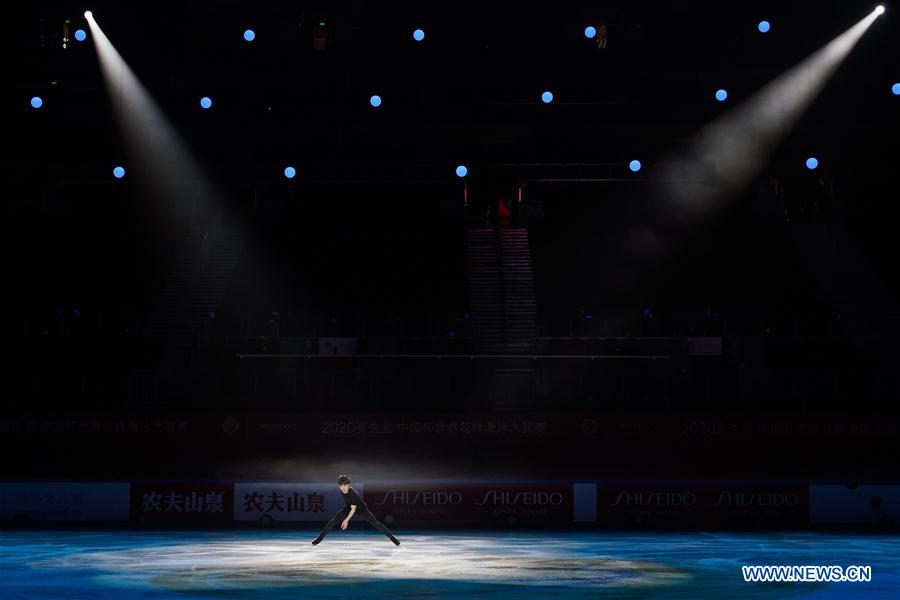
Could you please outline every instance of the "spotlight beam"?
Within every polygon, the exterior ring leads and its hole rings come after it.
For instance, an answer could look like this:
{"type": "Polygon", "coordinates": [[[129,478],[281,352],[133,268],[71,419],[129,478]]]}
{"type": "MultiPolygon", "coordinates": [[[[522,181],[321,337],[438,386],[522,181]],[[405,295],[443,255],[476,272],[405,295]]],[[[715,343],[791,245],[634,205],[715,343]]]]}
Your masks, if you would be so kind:
{"type": "MultiPolygon", "coordinates": [[[[195,331],[201,326],[203,318],[185,308],[192,303],[203,305],[202,315],[224,301],[224,291],[217,291],[213,297],[209,295],[211,289],[222,290],[220,286],[222,273],[231,274],[239,258],[232,248],[242,248],[244,236],[243,225],[231,216],[221,193],[189,151],[187,146],[146,89],[89,13],[87,18],[99,59],[101,70],[113,103],[114,111],[130,150],[140,167],[150,174],[149,182],[154,188],[160,211],[173,221],[192,226],[187,238],[198,240],[202,248],[201,257],[193,260],[191,276],[185,279],[169,279],[155,309],[148,317],[148,328],[168,333],[173,313],[182,325],[195,331]],[[184,183],[191,184],[192,199],[173,203],[170,198],[186,199],[184,183]],[[216,272],[204,268],[215,255],[218,264],[216,272]],[[227,239],[231,249],[225,253],[222,240],[227,239]]],[[[163,364],[168,368],[178,368],[182,359],[180,352],[167,352],[163,364]]]]}
{"type": "Polygon", "coordinates": [[[113,107],[116,119],[122,129],[127,146],[142,168],[154,176],[152,180],[159,188],[158,192],[163,195],[169,190],[165,187],[164,180],[171,182],[194,182],[206,193],[198,195],[201,201],[209,201],[208,196],[213,187],[200,166],[189,151],[186,144],[144,86],[97,23],[89,10],[85,14],[97,52],[101,69],[113,107]]]}
{"type": "Polygon", "coordinates": [[[725,206],[725,199],[733,198],[748,187],[762,172],[776,147],[792,129],[880,13],[874,11],[823,47],[766,85],[755,94],[700,130],[685,153],[660,162],[656,177],[657,184],[651,192],[651,209],[641,215],[641,223],[624,233],[621,245],[626,255],[636,261],[635,271],[646,269],[663,260],[689,233],[725,206]]]}
{"type": "Polygon", "coordinates": [[[701,130],[685,155],[661,162],[659,177],[661,188],[657,192],[661,206],[658,215],[660,229],[671,230],[696,225],[698,220],[709,216],[725,198],[732,197],[759,176],[777,145],[784,139],[818,95],[878,15],[875,11],[806,59],[766,85],[753,96],[701,130]]]}

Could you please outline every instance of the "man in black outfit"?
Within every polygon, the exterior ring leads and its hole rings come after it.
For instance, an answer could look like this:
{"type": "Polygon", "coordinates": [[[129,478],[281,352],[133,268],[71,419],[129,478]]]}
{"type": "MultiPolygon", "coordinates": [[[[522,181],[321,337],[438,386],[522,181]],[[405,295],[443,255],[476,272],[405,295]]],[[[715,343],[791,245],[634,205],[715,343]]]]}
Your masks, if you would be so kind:
{"type": "Polygon", "coordinates": [[[356,490],[350,487],[351,479],[346,475],[340,475],[337,480],[342,497],[345,503],[345,507],[339,510],[326,524],[316,539],[311,542],[314,546],[319,544],[334,526],[341,520],[341,529],[346,530],[353,515],[357,513],[371,525],[386,535],[396,546],[401,544],[388,528],[377,520],[373,513],[368,510],[367,506],[356,490]]]}

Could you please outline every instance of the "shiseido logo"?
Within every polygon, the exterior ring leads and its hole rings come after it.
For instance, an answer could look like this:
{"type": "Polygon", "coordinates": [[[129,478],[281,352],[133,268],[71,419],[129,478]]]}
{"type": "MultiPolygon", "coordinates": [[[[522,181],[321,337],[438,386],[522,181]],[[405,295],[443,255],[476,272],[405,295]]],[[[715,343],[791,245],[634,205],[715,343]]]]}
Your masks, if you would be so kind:
{"type": "Polygon", "coordinates": [[[796,507],[799,503],[799,498],[798,494],[791,492],[786,493],[778,492],[753,492],[749,493],[726,490],[721,493],[713,506],[718,507],[722,505],[730,507],[796,507]]]}
{"type": "Polygon", "coordinates": [[[609,506],[617,506],[621,504],[628,506],[648,506],[667,507],[692,506],[696,504],[697,499],[695,493],[685,492],[632,492],[624,489],[609,506]]]}
{"type": "Polygon", "coordinates": [[[391,490],[386,492],[381,500],[377,505],[383,505],[389,502],[395,505],[414,505],[418,504],[425,505],[457,505],[462,503],[462,496],[460,492],[424,491],[411,492],[391,490]]]}
{"type": "Polygon", "coordinates": [[[511,493],[507,491],[499,492],[495,490],[487,491],[482,500],[475,505],[479,506],[483,506],[489,502],[494,505],[502,505],[513,506],[518,505],[529,506],[560,505],[563,501],[563,495],[558,492],[536,492],[530,491],[511,493]]]}

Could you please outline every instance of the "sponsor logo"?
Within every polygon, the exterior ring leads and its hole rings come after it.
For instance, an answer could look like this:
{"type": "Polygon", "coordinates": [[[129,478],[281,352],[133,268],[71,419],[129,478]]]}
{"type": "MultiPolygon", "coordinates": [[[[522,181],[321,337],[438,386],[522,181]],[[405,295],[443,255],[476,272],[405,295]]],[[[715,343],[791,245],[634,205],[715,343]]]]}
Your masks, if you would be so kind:
{"type": "Polygon", "coordinates": [[[382,499],[375,504],[379,506],[389,503],[395,505],[414,505],[419,504],[427,506],[458,505],[462,503],[462,494],[458,492],[428,491],[419,491],[411,492],[405,491],[389,490],[384,495],[382,499]]]}
{"type": "Polygon", "coordinates": [[[800,502],[798,494],[791,492],[786,493],[780,492],[738,492],[730,490],[725,490],[720,494],[713,507],[725,506],[728,507],[794,507],[798,506],[800,502]]]}
{"type": "Polygon", "coordinates": [[[519,506],[545,506],[549,505],[558,506],[564,501],[563,495],[559,492],[540,492],[528,491],[512,493],[507,491],[499,492],[495,490],[491,490],[485,493],[484,498],[475,506],[483,506],[489,502],[494,505],[519,506]]]}
{"type": "Polygon", "coordinates": [[[616,506],[623,504],[626,506],[637,506],[644,507],[648,506],[667,507],[694,506],[697,501],[696,494],[689,492],[635,492],[624,490],[619,493],[614,502],[610,502],[608,506],[616,506]]]}

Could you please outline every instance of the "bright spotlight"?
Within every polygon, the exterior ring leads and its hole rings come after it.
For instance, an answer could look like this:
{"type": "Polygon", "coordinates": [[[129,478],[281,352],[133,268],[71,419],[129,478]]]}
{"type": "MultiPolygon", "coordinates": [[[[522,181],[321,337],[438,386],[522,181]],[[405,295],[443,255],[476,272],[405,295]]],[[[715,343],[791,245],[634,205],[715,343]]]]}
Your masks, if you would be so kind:
{"type": "Polygon", "coordinates": [[[819,164],[819,161],[814,157],[809,157],[806,161],[806,166],[809,170],[813,170],[817,168],[819,164]]]}
{"type": "Polygon", "coordinates": [[[875,10],[875,14],[878,15],[880,15],[884,13],[885,11],[885,9],[883,5],[878,5],[875,10]]]}
{"type": "Polygon", "coordinates": [[[554,97],[553,93],[549,91],[544,91],[541,95],[541,99],[543,103],[548,104],[552,102],[554,97]]]}
{"type": "Polygon", "coordinates": [[[202,97],[200,101],[200,106],[204,109],[210,109],[213,103],[210,97],[202,97]]]}
{"type": "Polygon", "coordinates": [[[893,84],[891,89],[893,94],[896,95],[900,95],[900,82],[893,84]]]}
{"type": "Polygon", "coordinates": [[[771,27],[770,23],[767,20],[763,20],[759,22],[758,27],[759,32],[764,33],[766,33],[770,31],[771,27]]]}
{"type": "Polygon", "coordinates": [[[642,166],[640,161],[636,160],[632,160],[629,164],[629,168],[631,172],[639,172],[642,166]]]}
{"type": "Polygon", "coordinates": [[[424,30],[420,29],[416,29],[413,33],[413,37],[415,41],[420,42],[424,40],[425,38],[425,34],[424,30]]]}
{"type": "Polygon", "coordinates": [[[43,105],[43,101],[41,97],[37,96],[31,98],[30,103],[30,104],[34,109],[38,109],[42,107],[43,105]]]}
{"type": "Polygon", "coordinates": [[[370,98],[370,105],[373,107],[377,108],[381,106],[382,102],[382,98],[378,95],[372,95],[370,98]]]}
{"type": "Polygon", "coordinates": [[[457,166],[455,171],[456,175],[460,178],[466,177],[468,172],[468,168],[464,165],[460,165],[458,166],[457,166]]]}
{"type": "Polygon", "coordinates": [[[92,19],[92,12],[89,10],[88,10],[84,12],[84,17],[87,19],[92,19]]]}
{"type": "Polygon", "coordinates": [[[76,41],[81,42],[85,41],[87,37],[85,30],[81,29],[77,29],[74,34],[74,39],[75,37],[76,41]]]}
{"type": "Polygon", "coordinates": [[[113,174],[115,178],[120,179],[124,177],[126,172],[124,167],[120,166],[116,166],[113,170],[113,174]]]}
{"type": "Polygon", "coordinates": [[[284,169],[284,176],[288,179],[293,179],[296,175],[296,170],[293,166],[289,166],[284,169]]]}
{"type": "Polygon", "coordinates": [[[250,42],[254,41],[254,40],[256,36],[255,31],[252,29],[246,29],[243,33],[243,37],[245,41],[250,42]]]}
{"type": "Polygon", "coordinates": [[[722,102],[726,100],[728,96],[728,92],[724,89],[720,89],[715,92],[715,97],[717,101],[722,102]]]}
{"type": "Polygon", "coordinates": [[[589,39],[593,39],[597,34],[597,29],[593,26],[589,26],[585,27],[584,32],[585,37],[589,39]]]}

